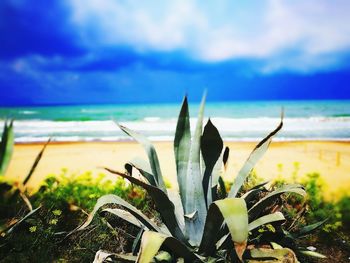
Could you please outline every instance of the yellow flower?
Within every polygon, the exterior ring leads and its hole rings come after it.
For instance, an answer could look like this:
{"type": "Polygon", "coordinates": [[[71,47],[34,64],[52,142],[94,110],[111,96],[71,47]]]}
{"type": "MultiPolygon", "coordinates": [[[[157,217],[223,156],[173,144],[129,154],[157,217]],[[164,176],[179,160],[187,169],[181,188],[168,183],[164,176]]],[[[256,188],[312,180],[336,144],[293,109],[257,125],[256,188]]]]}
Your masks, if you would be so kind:
{"type": "Polygon", "coordinates": [[[62,213],[62,211],[58,209],[54,210],[51,212],[56,216],[60,216],[62,213]]]}
{"type": "Polygon", "coordinates": [[[31,233],[36,232],[37,228],[37,226],[31,226],[29,229],[29,230],[31,233]]]}
{"type": "Polygon", "coordinates": [[[58,219],[53,219],[49,221],[49,224],[52,225],[56,225],[58,221],[58,219]]]}

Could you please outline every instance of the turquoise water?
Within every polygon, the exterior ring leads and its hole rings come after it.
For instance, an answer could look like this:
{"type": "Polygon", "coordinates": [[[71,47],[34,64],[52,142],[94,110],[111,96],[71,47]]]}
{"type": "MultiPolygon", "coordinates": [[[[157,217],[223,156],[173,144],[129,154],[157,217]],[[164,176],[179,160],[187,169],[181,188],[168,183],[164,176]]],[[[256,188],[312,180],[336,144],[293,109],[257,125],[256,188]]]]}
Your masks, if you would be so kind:
{"type": "MultiPolygon", "coordinates": [[[[129,139],[116,126],[112,120],[116,120],[133,129],[143,133],[155,140],[172,140],[175,132],[176,120],[180,107],[180,103],[174,104],[114,105],[93,105],[11,108],[0,108],[0,126],[5,118],[15,118],[16,141],[21,142],[43,141],[50,137],[54,140],[61,141],[93,141],[98,140],[107,141],[124,140],[129,139]]],[[[325,140],[350,140],[350,101],[260,101],[251,102],[207,103],[205,116],[212,118],[225,140],[237,140],[256,141],[263,137],[278,124],[282,106],[285,112],[285,125],[277,140],[298,140],[302,139],[325,140]]],[[[192,128],[194,127],[199,104],[190,104],[192,128]]]]}

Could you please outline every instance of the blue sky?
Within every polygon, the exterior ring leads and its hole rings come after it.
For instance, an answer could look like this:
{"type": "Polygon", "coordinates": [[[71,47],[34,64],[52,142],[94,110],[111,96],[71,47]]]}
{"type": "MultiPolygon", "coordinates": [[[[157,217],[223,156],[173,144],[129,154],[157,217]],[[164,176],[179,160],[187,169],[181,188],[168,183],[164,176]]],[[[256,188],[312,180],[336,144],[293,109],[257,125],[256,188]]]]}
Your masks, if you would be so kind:
{"type": "Polygon", "coordinates": [[[1,0],[0,8],[0,106],[58,104],[164,102],[179,101],[186,92],[194,100],[198,100],[204,89],[208,89],[208,99],[215,101],[229,100],[308,99],[350,99],[350,15],[350,2],[346,0],[284,0],[250,1],[236,0],[199,1],[183,0],[172,1],[84,0],[38,0],[34,2],[27,0],[1,0]]]}

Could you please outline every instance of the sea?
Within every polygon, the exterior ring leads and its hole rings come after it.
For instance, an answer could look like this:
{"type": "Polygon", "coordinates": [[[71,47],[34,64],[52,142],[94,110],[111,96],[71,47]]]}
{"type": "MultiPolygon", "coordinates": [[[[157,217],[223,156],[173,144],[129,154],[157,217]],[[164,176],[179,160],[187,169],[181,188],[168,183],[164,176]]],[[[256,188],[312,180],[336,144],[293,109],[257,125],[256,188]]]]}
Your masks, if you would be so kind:
{"type": "MultiPolygon", "coordinates": [[[[171,104],[133,104],[99,105],[85,105],[38,107],[18,107],[0,108],[0,126],[1,132],[5,119],[14,119],[15,135],[15,142],[22,143],[43,142],[50,138],[54,141],[64,142],[87,141],[126,141],[131,139],[119,129],[115,122],[119,123],[147,136],[151,141],[172,141],[174,137],[177,119],[182,102],[171,104]]],[[[284,112],[284,126],[281,132],[277,135],[275,141],[321,140],[350,141],[350,100],[334,101],[322,101],[267,101],[207,102],[205,110],[205,122],[210,118],[219,131],[225,141],[260,141],[279,124],[282,108],[284,112]]],[[[190,104],[191,129],[194,130],[198,112],[199,104],[190,104]]]]}

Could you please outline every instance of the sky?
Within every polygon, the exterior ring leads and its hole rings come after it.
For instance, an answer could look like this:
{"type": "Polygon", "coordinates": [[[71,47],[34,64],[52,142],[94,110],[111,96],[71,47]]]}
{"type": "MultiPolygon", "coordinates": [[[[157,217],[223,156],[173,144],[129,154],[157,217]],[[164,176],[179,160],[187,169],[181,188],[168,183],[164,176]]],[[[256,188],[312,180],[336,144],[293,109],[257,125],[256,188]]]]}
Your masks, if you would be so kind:
{"type": "Polygon", "coordinates": [[[193,101],[199,100],[204,91],[208,90],[208,101],[249,100],[350,99],[350,2],[346,0],[254,0],[250,1],[238,0],[195,1],[189,0],[164,1],[158,0],[148,1],[116,0],[0,0],[0,106],[74,104],[178,102],[187,93],[193,101]]]}

